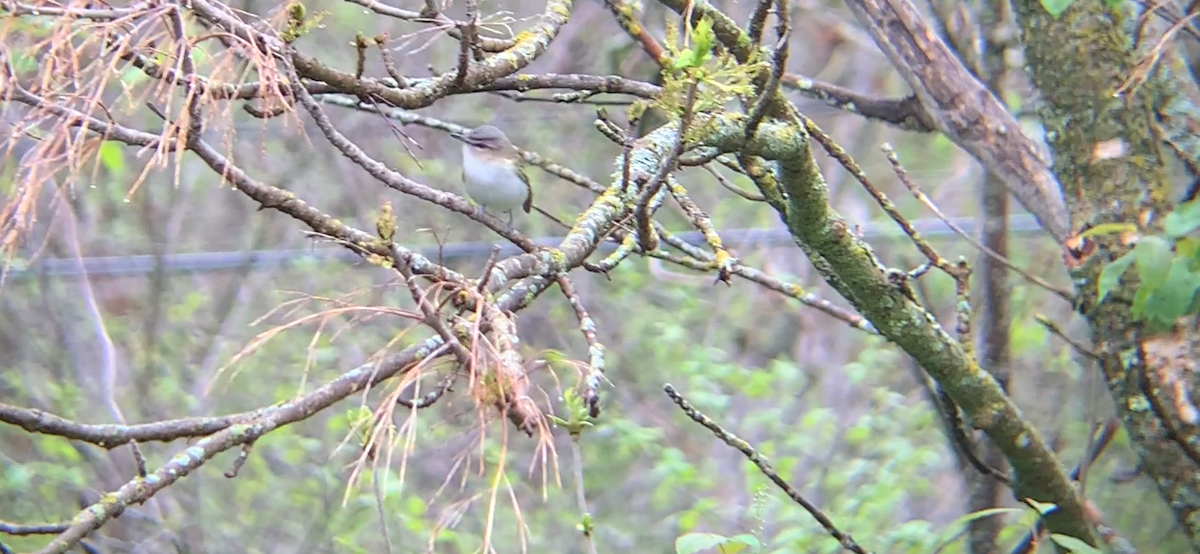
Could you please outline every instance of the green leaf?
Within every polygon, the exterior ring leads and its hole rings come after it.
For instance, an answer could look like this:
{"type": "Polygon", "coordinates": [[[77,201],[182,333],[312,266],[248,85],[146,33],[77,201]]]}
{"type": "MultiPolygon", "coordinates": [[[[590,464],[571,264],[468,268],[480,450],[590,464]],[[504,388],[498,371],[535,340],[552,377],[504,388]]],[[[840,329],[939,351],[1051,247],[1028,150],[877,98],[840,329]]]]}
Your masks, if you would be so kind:
{"type": "Polygon", "coordinates": [[[843,435],[843,439],[849,444],[855,446],[860,446],[867,442],[871,437],[871,429],[868,425],[864,425],[861,421],[854,425],[843,435]]]}
{"type": "Polygon", "coordinates": [[[1090,228],[1079,235],[1082,238],[1089,238],[1099,236],[1125,233],[1138,231],[1136,225],[1129,223],[1103,223],[1090,228]]]}
{"type": "Polygon", "coordinates": [[[941,532],[942,536],[938,541],[937,545],[940,547],[950,544],[960,536],[962,527],[971,522],[988,517],[1001,515],[1011,513],[1020,514],[1025,511],[1017,508],[991,508],[970,513],[960,517],[945,526],[941,532]]]}
{"type": "Polygon", "coordinates": [[[684,49],[674,61],[673,67],[676,69],[682,69],[691,67],[695,67],[699,65],[695,52],[691,49],[684,49]]]}
{"type": "Polygon", "coordinates": [[[1102,551],[1092,546],[1077,538],[1066,535],[1058,534],[1051,534],[1051,540],[1059,546],[1070,551],[1073,554],[1102,554],[1102,551]]]}
{"type": "Polygon", "coordinates": [[[123,176],[126,168],[125,158],[121,143],[114,141],[103,141],[99,149],[98,154],[101,162],[107,170],[115,176],[123,176]]]}
{"type": "Polygon", "coordinates": [[[721,535],[706,533],[690,533],[678,537],[675,543],[675,548],[676,554],[694,554],[701,551],[711,549],[721,545],[728,541],[728,538],[721,535]]]}
{"type": "Polygon", "coordinates": [[[1058,509],[1057,505],[1053,503],[1044,503],[1036,501],[1032,499],[1026,499],[1025,502],[1036,510],[1042,516],[1048,515],[1058,509]]]}
{"type": "Polygon", "coordinates": [[[1146,236],[1141,239],[1133,251],[1135,258],[1135,264],[1141,284],[1140,288],[1153,291],[1162,285],[1172,265],[1172,257],[1171,246],[1165,239],[1155,236],[1146,236]]]}
{"type": "Polygon", "coordinates": [[[1144,315],[1146,305],[1152,292],[1151,290],[1144,287],[1140,287],[1135,294],[1131,308],[1131,314],[1137,319],[1142,319],[1144,315]]]}
{"type": "Polygon", "coordinates": [[[1057,19],[1071,4],[1073,0],[1040,0],[1043,6],[1051,16],[1057,19]]]}
{"type": "Polygon", "coordinates": [[[970,513],[962,516],[945,526],[946,529],[956,530],[961,526],[971,522],[995,515],[1000,515],[1012,513],[1018,514],[1024,511],[1017,508],[991,508],[970,513]]]}
{"type": "Polygon", "coordinates": [[[1120,279],[1134,261],[1134,257],[1132,251],[1108,264],[1103,268],[1098,279],[1098,292],[1099,296],[1098,301],[1103,301],[1110,292],[1119,286],[1120,279]]]}
{"type": "Polygon", "coordinates": [[[713,20],[708,17],[703,17],[696,25],[693,29],[692,37],[694,48],[698,55],[698,61],[702,63],[712,57],[711,54],[716,42],[715,35],[713,31],[713,20]]]}
{"type": "Polygon", "coordinates": [[[727,541],[717,546],[719,554],[737,554],[746,549],[748,545],[738,542],[727,541]]]}
{"type": "Polygon", "coordinates": [[[1123,2],[1123,0],[1105,0],[1105,4],[1110,7],[1119,7],[1123,2]]]}
{"type": "Polygon", "coordinates": [[[1165,219],[1164,226],[1165,233],[1171,238],[1176,238],[1181,237],[1200,227],[1200,202],[1193,200],[1175,208],[1165,219]]]}
{"type": "Polygon", "coordinates": [[[1177,240],[1175,244],[1175,251],[1178,256],[1189,261],[1196,270],[1196,264],[1200,259],[1200,240],[1192,237],[1184,237],[1177,240]]]}
{"type": "Polygon", "coordinates": [[[731,545],[736,544],[740,544],[750,549],[751,552],[758,552],[761,548],[761,543],[757,537],[751,534],[740,534],[729,538],[728,541],[731,545]]]}
{"type": "Polygon", "coordinates": [[[1180,317],[1187,315],[1193,304],[1196,292],[1200,287],[1200,273],[1194,272],[1190,269],[1188,259],[1176,258],[1171,265],[1162,286],[1152,292],[1148,297],[1144,307],[1144,312],[1146,316],[1154,318],[1164,323],[1170,324],[1180,317]]]}

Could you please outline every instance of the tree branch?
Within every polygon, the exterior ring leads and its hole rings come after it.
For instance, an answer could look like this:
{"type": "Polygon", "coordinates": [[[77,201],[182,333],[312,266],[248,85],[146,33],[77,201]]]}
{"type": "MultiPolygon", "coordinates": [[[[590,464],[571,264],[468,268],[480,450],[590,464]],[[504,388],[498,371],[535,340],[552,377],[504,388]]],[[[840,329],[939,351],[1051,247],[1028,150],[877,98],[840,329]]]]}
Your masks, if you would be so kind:
{"type": "Polygon", "coordinates": [[[848,0],[847,4],[914,91],[936,128],[979,161],[990,172],[1000,178],[1022,206],[1037,218],[1050,235],[1060,243],[1067,239],[1070,224],[1059,183],[1035,143],[1022,133],[1020,124],[962,64],[924,21],[909,0],[848,0]]]}
{"type": "MultiPolygon", "coordinates": [[[[1051,530],[1092,541],[1081,498],[1036,429],[1027,422],[999,385],[958,343],[930,318],[929,314],[890,278],[890,274],[873,255],[870,246],[859,239],[845,221],[830,208],[827,189],[815,163],[805,134],[792,125],[771,121],[762,123],[754,137],[747,141],[744,132],[747,115],[728,113],[719,115],[700,114],[694,124],[709,131],[700,142],[724,151],[738,152],[778,161],[780,178],[777,185],[786,192],[786,222],[797,242],[818,254],[817,270],[883,334],[915,359],[943,387],[976,428],[983,430],[1007,456],[1017,474],[1015,491],[1019,496],[1056,504],[1059,508],[1047,518],[1051,530]]],[[[657,167],[658,159],[676,139],[676,124],[669,124],[644,137],[631,154],[632,175],[647,175],[657,167]]],[[[763,195],[773,196],[765,187],[763,195]]]]}

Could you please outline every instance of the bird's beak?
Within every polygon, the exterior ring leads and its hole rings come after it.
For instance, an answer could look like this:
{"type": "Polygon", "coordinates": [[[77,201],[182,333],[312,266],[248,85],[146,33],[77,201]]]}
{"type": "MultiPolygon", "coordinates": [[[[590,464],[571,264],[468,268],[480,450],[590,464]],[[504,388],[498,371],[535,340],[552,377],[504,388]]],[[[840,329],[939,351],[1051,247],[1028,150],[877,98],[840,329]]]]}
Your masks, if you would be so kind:
{"type": "Polygon", "coordinates": [[[455,139],[463,142],[468,144],[472,144],[472,142],[465,133],[451,132],[450,136],[455,139]]]}

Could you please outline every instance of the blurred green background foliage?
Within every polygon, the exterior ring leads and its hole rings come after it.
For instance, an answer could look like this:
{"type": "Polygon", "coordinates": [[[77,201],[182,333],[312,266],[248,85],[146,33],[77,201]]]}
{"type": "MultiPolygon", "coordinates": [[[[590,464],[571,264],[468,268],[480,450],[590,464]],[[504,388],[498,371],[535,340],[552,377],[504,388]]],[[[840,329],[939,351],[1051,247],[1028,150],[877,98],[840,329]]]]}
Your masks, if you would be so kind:
{"type": "MultiPolygon", "coordinates": [[[[674,552],[677,537],[689,533],[754,534],[765,552],[837,552],[840,546],[743,457],[684,416],[661,391],[671,382],[699,409],[762,451],[784,478],[872,551],[895,553],[963,552],[964,475],[909,360],[885,342],[746,281],[714,286],[712,277],[634,257],[607,276],[580,274],[575,279],[609,355],[603,415],[581,440],[585,485],[599,551],[674,552]]],[[[365,264],[308,261],[275,268],[182,272],[159,268],[147,274],[74,278],[27,273],[11,276],[0,291],[0,401],[90,423],[113,423],[112,403],[133,423],[241,412],[288,400],[390,348],[398,349],[430,336],[366,312],[312,321],[286,330],[221,372],[235,354],[272,326],[339,305],[412,308],[406,291],[393,272],[365,264]],[[105,372],[105,335],[111,342],[113,372],[105,372]]],[[[487,536],[497,552],[582,553],[568,436],[555,432],[551,457],[497,422],[481,423],[470,398],[456,394],[414,415],[396,410],[397,449],[350,483],[361,448],[353,433],[362,406],[376,407],[391,388],[357,396],[259,440],[235,479],[223,476],[238,455],[229,451],[90,537],[102,552],[380,553],[389,540],[394,552],[476,553],[487,536]],[[504,486],[492,491],[502,457],[504,486]]],[[[22,255],[62,258],[321,248],[285,215],[259,210],[192,157],[152,173],[133,195],[128,193],[147,163],[135,149],[104,143],[95,173],[78,177],[71,196],[38,206],[45,214],[22,255]]],[[[357,227],[369,229],[385,199],[398,215],[397,241],[412,247],[479,241],[482,255],[450,262],[460,272],[479,274],[494,236],[468,219],[384,189],[309,130],[233,110],[207,133],[237,138],[229,150],[244,168],[357,227]]],[[[1099,378],[1034,320],[1043,312],[1078,334],[1067,306],[1018,280],[1012,292],[1012,396],[1070,464],[1079,459],[1092,425],[1113,412],[1099,378]]],[[[5,426],[0,427],[0,519],[26,523],[61,521],[134,475],[129,448],[103,449],[5,426]]],[[[799,107],[842,143],[910,218],[930,217],[892,176],[878,146],[890,141],[928,194],[949,214],[975,217],[981,171],[944,138],[896,130],[799,99],[799,107]]],[[[419,115],[464,125],[496,123],[520,146],[605,183],[621,150],[593,131],[594,106],[529,101],[483,93],[445,98],[419,115]]],[[[805,48],[792,48],[791,70],[863,92],[895,94],[904,87],[875,48],[844,24],[844,7],[801,1],[793,13],[794,36],[805,36],[805,48]]],[[[310,13],[327,11],[321,25],[295,43],[335,67],[354,67],[353,35],[389,32],[402,73],[453,67],[458,45],[344,1],[306,2],[310,13]]],[[[400,128],[377,115],[330,107],[339,129],[378,159],[419,182],[460,193],[458,145],[441,131],[411,124],[400,128]]],[[[650,80],[657,70],[628,40],[600,2],[580,2],[567,27],[529,73],[610,73],[650,80]]],[[[1146,479],[1117,483],[1108,476],[1135,463],[1123,433],[1091,471],[1087,494],[1133,544],[1159,545],[1158,552],[1184,551],[1170,516],[1146,479]]],[[[551,350],[586,360],[586,349],[569,304],[550,294],[516,316],[527,358],[551,350]]],[[[769,207],[733,196],[701,169],[687,169],[679,179],[722,229],[781,226],[769,207]]],[[[805,284],[811,292],[844,305],[791,245],[731,244],[743,262],[805,284]]],[[[821,157],[835,207],[852,223],[885,222],[885,216],[830,158],[821,157]]],[[[536,204],[568,222],[589,204],[591,194],[539,170],[531,170],[536,204]]],[[[1055,279],[1059,249],[1044,236],[1016,235],[1011,256],[1018,265],[1055,279]]],[[[498,37],[524,26],[544,5],[527,0],[483,0],[479,5],[498,37]]],[[[951,279],[931,273],[923,293],[944,325],[952,326],[955,302],[951,279]]],[[[870,237],[886,264],[912,269],[921,260],[915,250],[892,233],[870,237]]],[[[560,368],[535,376],[552,404],[578,377],[560,368]]],[[[150,467],[157,467],[186,446],[181,442],[142,444],[150,467]]],[[[561,234],[561,229],[534,213],[516,223],[529,236],[561,234]]],[[[978,256],[962,239],[942,234],[933,238],[946,256],[978,256]]],[[[1017,542],[1030,518],[1009,512],[1004,544],[1017,542]]],[[[236,8],[261,14],[281,8],[270,1],[234,0],[236,8]]],[[[110,87],[145,85],[142,73],[125,67],[110,87]]],[[[18,552],[41,547],[42,537],[0,537],[18,552]]],[[[12,195],[17,145],[0,181],[0,195],[12,195]]],[[[660,30],[669,15],[647,2],[642,20],[660,30]]],[[[743,20],[751,6],[727,0],[717,6],[743,20]]],[[[670,229],[685,229],[683,216],[672,210],[659,218],[670,229]]],[[[433,371],[419,386],[428,392],[441,378],[433,371]]],[[[386,74],[374,59],[367,74],[386,74]]],[[[445,13],[461,17],[458,2],[445,13]]]]}

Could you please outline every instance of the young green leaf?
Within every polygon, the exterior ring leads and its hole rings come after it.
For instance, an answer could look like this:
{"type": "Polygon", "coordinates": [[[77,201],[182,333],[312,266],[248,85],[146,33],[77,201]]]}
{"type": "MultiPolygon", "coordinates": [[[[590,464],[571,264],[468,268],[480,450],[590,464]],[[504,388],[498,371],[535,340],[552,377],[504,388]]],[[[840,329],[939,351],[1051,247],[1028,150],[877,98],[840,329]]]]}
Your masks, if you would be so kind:
{"type": "Polygon", "coordinates": [[[1192,200],[1175,208],[1173,211],[1166,216],[1164,224],[1164,231],[1169,238],[1176,238],[1181,237],[1200,227],[1200,201],[1192,200]]]}
{"type": "Polygon", "coordinates": [[[697,54],[698,65],[712,58],[712,51],[716,43],[715,33],[713,31],[713,20],[708,17],[703,17],[693,29],[692,37],[693,41],[694,49],[697,54]]]}
{"type": "Polygon", "coordinates": [[[1190,262],[1190,266],[1193,270],[1200,269],[1200,239],[1189,237],[1184,237],[1176,241],[1175,245],[1175,249],[1177,256],[1190,262]]]}
{"type": "Polygon", "coordinates": [[[1051,534],[1051,540],[1057,545],[1067,550],[1073,554],[1103,554],[1102,551],[1092,546],[1077,538],[1066,535],[1058,534],[1051,534]]]}
{"type": "Polygon", "coordinates": [[[1172,264],[1172,257],[1171,246],[1163,237],[1151,236],[1142,237],[1134,249],[1135,265],[1140,281],[1140,288],[1154,290],[1160,287],[1167,276],[1172,264]]]}
{"type": "Polygon", "coordinates": [[[1098,301],[1103,301],[1110,292],[1119,286],[1120,280],[1134,261],[1134,257],[1131,251],[1108,264],[1103,268],[1098,279],[1098,292],[1099,296],[1098,301]]]}
{"type": "Polygon", "coordinates": [[[1200,288],[1200,273],[1193,272],[1189,267],[1189,261],[1181,258],[1175,258],[1161,286],[1148,295],[1143,311],[1148,318],[1152,318],[1169,325],[1182,316],[1187,315],[1193,303],[1197,289],[1200,288]]]}
{"type": "Polygon", "coordinates": [[[752,552],[758,552],[761,548],[761,543],[757,537],[751,534],[740,534],[729,538],[728,541],[731,544],[741,544],[748,548],[752,552]]]}
{"type": "Polygon", "coordinates": [[[721,535],[709,533],[690,533],[678,537],[675,542],[675,548],[676,554],[692,554],[717,547],[725,543],[729,539],[721,535]]]}
{"type": "Polygon", "coordinates": [[[678,57],[676,57],[673,63],[674,69],[683,69],[693,67],[698,67],[700,64],[695,53],[692,49],[688,48],[681,51],[678,57]]]}
{"type": "Polygon", "coordinates": [[[962,529],[964,526],[971,522],[993,516],[999,516],[1007,514],[1022,514],[1024,510],[1016,508],[990,508],[966,514],[944,526],[941,535],[936,544],[940,547],[948,545],[961,537],[962,529]]]}
{"type": "Polygon", "coordinates": [[[1080,238],[1090,238],[1100,236],[1125,233],[1138,231],[1136,225],[1129,223],[1102,223],[1094,226],[1079,234],[1080,238]]]}
{"type": "Polygon", "coordinates": [[[126,166],[124,153],[121,143],[114,141],[105,141],[101,143],[98,153],[101,162],[108,171],[118,178],[124,176],[126,166]]]}
{"type": "Polygon", "coordinates": [[[1131,306],[1131,315],[1133,315],[1135,319],[1144,319],[1146,306],[1153,291],[1144,287],[1139,287],[1134,296],[1133,302],[1131,306]]]}
{"type": "Polygon", "coordinates": [[[1053,18],[1057,19],[1071,4],[1074,0],[1041,0],[1042,5],[1053,18]]]}

